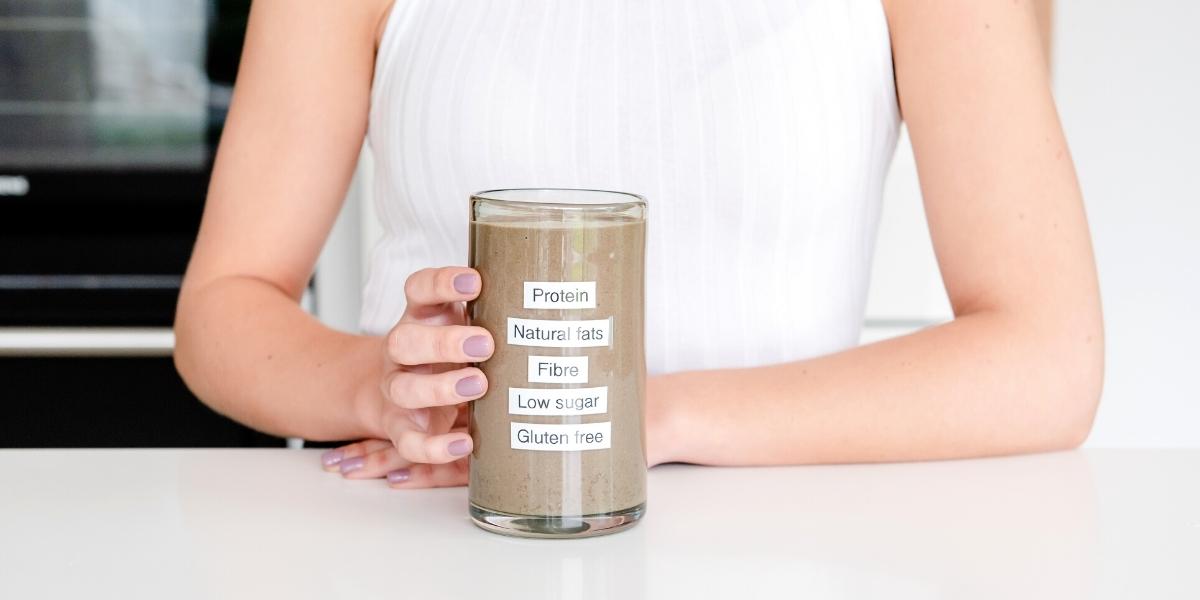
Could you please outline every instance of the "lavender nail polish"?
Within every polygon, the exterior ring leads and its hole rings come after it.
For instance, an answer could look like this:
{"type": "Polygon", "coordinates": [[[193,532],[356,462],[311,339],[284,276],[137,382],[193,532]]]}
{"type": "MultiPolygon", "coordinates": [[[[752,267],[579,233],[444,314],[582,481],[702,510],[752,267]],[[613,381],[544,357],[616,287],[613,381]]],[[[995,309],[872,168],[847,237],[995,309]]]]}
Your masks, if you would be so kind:
{"type": "Polygon", "coordinates": [[[453,456],[464,456],[470,452],[470,441],[465,439],[459,439],[450,443],[447,448],[449,453],[453,456]]]}
{"type": "Polygon", "coordinates": [[[458,395],[464,397],[472,397],[481,394],[484,390],[484,382],[481,376],[472,376],[463,378],[456,382],[455,390],[458,395]]]}
{"type": "Polygon", "coordinates": [[[323,453],[321,456],[322,465],[326,467],[332,467],[337,465],[342,461],[344,454],[343,450],[339,449],[333,449],[323,453]]]}
{"type": "Polygon", "coordinates": [[[456,291],[460,293],[467,294],[477,292],[480,287],[480,280],[479,276],[473,273],[464,273],[458,275],[453,278],[453,285],[456,291]]]}
{"type": "Polygon", "coordinates": [[[463,345],[463,350],[468,356],[481,358],[489,356],[492,352],[492,347],[490,339],[486,336],[480,335],[472,336],[466,339],[463,345]]]}
{"type": "Polygon", "coordinates": [[[387,478],[388,482],[393,484],[402,483],[410,479],[411,475],[410,469],[405,468],[403,469],[399,469],[388,473],[387,478]]]}
{"type": "Polygon", "coordinates": [[[360,469],[365,466],[365,457],[354,457],[340,462],[339,469],[342,474],[346,474],[360,469]]]}

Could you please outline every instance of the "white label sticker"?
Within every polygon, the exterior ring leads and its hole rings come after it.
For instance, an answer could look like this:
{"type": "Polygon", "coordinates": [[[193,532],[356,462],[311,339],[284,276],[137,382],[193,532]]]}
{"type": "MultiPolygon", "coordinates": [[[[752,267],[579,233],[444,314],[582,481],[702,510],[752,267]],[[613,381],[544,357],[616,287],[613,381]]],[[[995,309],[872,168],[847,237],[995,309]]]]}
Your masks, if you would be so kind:
{"type": "Polygon", "coordinates": [[[585,282],[524,282],[524,308],[531,309],[584,309],[596,307],[596,282],[592,281],[585,282]]]}
{"type": "Polygon", "coordinates": [[[516,415],[579,415],[602,414],[607,412],[607,385],[602,387],[554,389],[536,388],[509,388],[509,413],[516,415]]]}
{"type": "Polygon", "coordinates": [[[611,445],[611,422],[584,424],[536,424],[511,422],[511,449],[545,451],[571,451],[609,449],[611,445]]]}
{"type": "Polygon", "coordinates": [[[528,380],[533,383],[588,383],[588,356],[542,356],[530,355],[528,359],[528,380]]]}
{"type": "Polygon", "coordinates": [[[583,347],[605,347],[610,345],[612,319],[586,320],[540,320],[509,317],[507,321],[507,341],[509,345],[526,346],[570,348],[583,347]]]}

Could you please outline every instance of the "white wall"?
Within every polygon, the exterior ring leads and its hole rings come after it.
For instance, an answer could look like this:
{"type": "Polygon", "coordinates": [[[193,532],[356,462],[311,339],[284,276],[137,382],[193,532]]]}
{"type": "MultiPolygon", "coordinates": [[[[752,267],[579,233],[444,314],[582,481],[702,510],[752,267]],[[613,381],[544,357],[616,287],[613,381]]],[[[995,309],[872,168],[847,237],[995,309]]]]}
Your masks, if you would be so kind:
{"type": "Polygon", "coordinates": [[[343,207],[318,260],[314,285],[313,299],[315,311],[324,323],[336,329],[348,332],[358,332],[358,317],[362,298],[361,289],[365,282],[366,270],[364,243],[371,231],[370,227],[375,221],[370,205],[370,186],[373,164],[369,150],[364,146],[343,207]]]}
{"type": "MultiPolygon", "coordinates": [[[[1187,0],[1116,1],[1057,0],[1054,68],[1057,99],[1082,184],[1093,231],[1106,317],[1108,363],[1104,400],[1089,446],[1200,446],[1200,388],[1192,382],[1192,370],[1200,368],[1200,188],[1200,33],[1200,3],[1187,0]]],[[[869,342],[950,318],[950,312],[925,226],[911,150],[903,137],[888,181],[863,339],[869,342]]],[[[365,187],[357,185],[319,268],[317,300],[321,314],[338,327],[354,329],[363,270],[353,263],[355,246],[362,256],[378,236],[365,187]]],[[[360,168],[360,177],[371,169],[369,157],[360,168]]]]}
{"type": "Polygon", "coordinates": [[[1114,1],[1062,0],[1058,11],[1056,81],[1060,108],[1083,187],[1095,240],[1106,317],[1108,368],[1103,406],[1091,442],[1096,445],[1200,446],[1200,390],[1193,378],[1200,364],[1200,183],[1200,19],[1200,3],[1189,0],[1114,1]]]}
{"type": "Polygon", "coordinates": [[[880,223],[867,306],[867,317],[862,339],[864,343],[910,332],[921,327],[952,319],[952,312],[941,279],[926,224],[914,158],[907,133],[904,128],[885,186],[882,214],[880,223]]]}

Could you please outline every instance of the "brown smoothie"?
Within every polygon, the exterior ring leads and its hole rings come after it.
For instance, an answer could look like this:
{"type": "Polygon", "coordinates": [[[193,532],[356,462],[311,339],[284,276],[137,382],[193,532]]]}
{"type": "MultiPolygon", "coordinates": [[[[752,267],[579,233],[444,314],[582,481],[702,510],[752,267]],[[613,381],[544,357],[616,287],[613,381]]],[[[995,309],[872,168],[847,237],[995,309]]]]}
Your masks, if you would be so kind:
{"type": "Polygon", "coordinates": [[[582,222],[541,222],[510,220],[471,223],[470,263],[482,276],[481,296],[467,308],[472,324],[488,329],[497,341],[494,355],[480,366],[489,380],[488,394],[472,403],[470,429],[475,442],[470,469],[470,501],[478,507],[501,513],[541,516],[586,516],[621,511],[643,504],[646,500],[643,411],[645,364],[643,345],[644,272],[641,258],[645,242],[645,222],[622,217],[582,222]],[[562,369],[578,364],[586,356],[586,382],[530,382],[532,372],[543,369],[551,375],[563,375],[562,369]],[[541,331],[521,328],[518,338],[531,346],[508,343],[514,325],[509,318],[554,321],[541,331]],[[510,414],[511,404],[531,402],[529,397],[561,415],[510,414]],[[594,292],[586,284],[528,289],[525,282],[595,282],[594,292]],[[606,328],[575,327],[572,321],[602,321],[611,319],[606,328]],[[606,388],[606,410],[598,412],[596,388],[606,388]],[[525,308],[527,297],[534,297],[551,308],[525,308]],[[537,424],[571,425],[548,433],[537,424]],[[577,357],[542,363],[529,357],[577,357]],[[510,388],[535,391],[510,398],[510,388]],[[539,449],[513,449],[519,440],[539,449]],[[557,306],[580,306],[594,302],[594,307],[553,308],[557,306]]]}

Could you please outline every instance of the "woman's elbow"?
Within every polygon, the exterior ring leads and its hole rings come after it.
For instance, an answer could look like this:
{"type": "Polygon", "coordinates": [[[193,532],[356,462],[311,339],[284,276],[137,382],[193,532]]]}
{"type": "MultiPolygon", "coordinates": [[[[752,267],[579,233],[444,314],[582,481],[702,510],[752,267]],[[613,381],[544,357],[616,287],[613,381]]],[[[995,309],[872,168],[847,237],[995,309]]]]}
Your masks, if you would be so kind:
{"type": "Polygon", "coordinates": [[[197,350],[197,322],[195,302],[186,288],[181,294],[178,302],[173,326],[174,344],[172,356],[175,368],[184,382],[192,391],[196,393],[196,384],[199,379],[199,367],[200,359],[197,350]]]}
{"type": "Polygon", "coordinates": [[[1060,437],[1060,449],[1064,450],[1077,448],[1084,444],[1090,435],[1098,409],[1102,393],[1103,381],[1103,369],[1101,357],[1100,365],[1087,373],[1079,385],[1079,390],[1075,393],[1070,401],[1069,416],[1060,437]]]}
{"type": "Polygon", "coordinates": [[[1095,324],[1085,327],[1082,335],[1079,330],[1057,333],[1054,343],[1046,344],[1043,351],[1035,353],[1047,380],[1052,383],[1046,387],[1053,393],[1046,403],[1058,414],[1046,421],[1050,425],[1045,432],[1048,450],[1073,450],[1084,444],[1091,432],[1102,394],[1105,362],[1103,327],[1098,317],[1095,324]]]}
{"type": "Polygon", "coordinates": [[[1050,450],[1070,450],[1078,448],[1084,444],[1090,435],[1099,402],[1099,393],[1094,396],[1086,396],[1072,402],[1076,405],[1070,408],[1070,414],[1058,431],[1052,432],[1050,442],[1050,450]]]}

